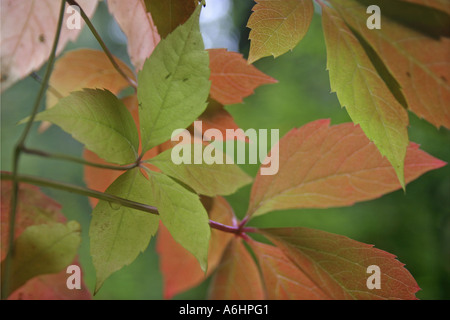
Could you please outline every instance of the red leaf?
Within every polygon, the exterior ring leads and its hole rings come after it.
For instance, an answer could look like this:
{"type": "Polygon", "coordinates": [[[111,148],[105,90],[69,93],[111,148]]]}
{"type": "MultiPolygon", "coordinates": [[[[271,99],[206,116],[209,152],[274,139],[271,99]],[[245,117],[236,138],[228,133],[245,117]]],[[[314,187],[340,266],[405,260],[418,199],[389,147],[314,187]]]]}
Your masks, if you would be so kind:
{"type": "Polygon", "coordinates": [[[289,260],[279,248],[251,240],[250,244],[257,257],[263,276],[268,299],[275,300],[327,300],[330,298],[321,290],[290,260],[289,260]]]}
{"type": "Polygon", "coordinates": [[[254,93],[254,89],[264,84],[276,83],[276,80],[266,75],[253,66],[248,64],[241,54],[236,52],[230,52],[225,49],[209,49],[211,76],[210,74],[211,88],[210,94],[212,98],[224,105],[239,103],[243,102],[244,98],[254,93]]]}
{"type": "MultiPolygon", "coordinates": [[[[26,228],[33,225],[47,224],[54,222],[66,222],[66,218],[61,214],[61,205],[41,192],[39,188],[26,184],[20,183],[14,237],[16,240],[26,228]]],[[[69,299],[72,300],[91,299],[91,294],[87,289],[83,280],[81,290],[69,290],[66,286],[66,281],[69,275],[64,270],[59,273],[39,276],[32,279],[12,293],[8,298],[10,300],[65,300],[69,299]]],[[[1,180],[1,260],[4,260],[8,251],[3,248],[8,248],[10,203],[12,188],[12,182],[1,180]]],[[[71,263],[79,266],[78,259],[76,259],[71,263]]]]}
{"type": "Polygon", "coordinates": [[[343,236],[306,228],[280,228],[278,229],[264,229],[260,231],[283,251],[286,256],[300,269],[322,290],[333,299],[362,299],[366,300],[373,299],[416,299],[415,293],[420,289],[411,274],[405,269],[403,264],[397,260],[395,256],[389,253],[375,248],[371,245],[358,242],[343,236]],[[368,279],[373,273],[368,272],[368,267],[374,265],[380,267],[380,289],[369,289],[367,285],[368,279]]]}
{"type": "MultiPolygon", "coordinates": [[[[164,298],[168,299],[199,284],[207,278],[216,268],[227,245],[231,239],[233,235],[215,229],[211,229],[211,237],[209,249],[208,264],[208,268],[206,276],[201,269],[197,259],[190,253],[174,240],[165,227],[161,223],[158,236],[157,248],[160,258],[160,269],[163,275],[164,281],[164,298]]],[[[210,219],[223,224],[232,225],[234,217],[231,207],[223,197],[214,197],[212,201],[211,207],[208,211],[210,219]]]]}
{"type": "MultiPolygon", "coordinates": [[[[329,120],[319,120],[308,124],[298,129],[293,129],[279,141],[279,172],[274,175],[257,175],[252,190],[248,213],[257,215],[271,211],[292,208],[321,208],[345,206],[349,206],[357,202],[373,199],[400,188],[399,183],[394,170],[386,158],[382,157],[374,144],[369,141],[359,126],[355,126],[351,123],[329,126],[329,120]]],[[[417,144],[411,143],[408,148],[405,161],[405,181],[410,182],[426,172],[444,166],[445,162],[437,159],[420,150],[417,144]]],[[[276,160],[276,148],[272,148],[273,155],[276,160]]]]}
{"type": "Polygon", "coordinates": [[[253,259],[250,254],[244,246],[241,238],[234,237],[228,246],[225,252],[214,276],[210,287],[209,298],[215,300],[259,300],[264,299],[265,294],[260,273],[253,259]]]}

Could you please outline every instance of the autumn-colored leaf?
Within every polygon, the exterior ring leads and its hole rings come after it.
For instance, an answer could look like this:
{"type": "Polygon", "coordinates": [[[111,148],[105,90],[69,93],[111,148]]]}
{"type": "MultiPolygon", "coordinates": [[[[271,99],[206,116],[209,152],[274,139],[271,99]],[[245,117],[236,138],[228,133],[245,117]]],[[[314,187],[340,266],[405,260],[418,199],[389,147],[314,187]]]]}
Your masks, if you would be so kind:
{"type": "MultiPolygon", "coordinates": [[[[298,129],[293,129],[279,141],[279,172],[275,175],[257,175],[252,189],[248,214],[258,215],[271,211],[292,208],[322,208],[344,206],[349,206],[357,202],[373,199],[400,188],[399,183],[394,170],[388,161],[382,157],[374,144],[369,141],[359,126],[354,126],[351,122],[329,127],[329,120],[319,120],[310,123],[298,129]]],[[[405,162],[405,181],[410,182],[426,172],[444,166],[445,162],[437,159],[420,150],[417,144],[412,143],[408,146],[405,162]]],[[[271,150],[273,158],[277,158],[277,147],[271,150]]]]}
{"type": "Polygon", "coordinates": [[[42,121],[42,120],[49,121],[59,126],[102,158],[110,162],[122,165],[134,162],[138,158],[139,138],[137,129],[133,119],[130,113],[121,101],[113,94],[107,90],[93,89],[85,89],[81,91],[74,92],[58,101],[57,105],[36,115],[35,120],[42,121]]]}
{"type": "Polygon", "coordinates": [[[347,23],[367,41],[384,63],[389,71],[398,82],[405,97],[410,110],[438,127],[443,126],[450,128],[450,112],[448,107],[450,100],[450,86],[448,82],[450,78],[450,50],[449,17],[445,13],[422,6],[418,6],[402,1],[367,1],[341,0],[337,1],[331,0],[331,2],[347,23]],[[366,25],[367,17],[366,10],[368,3],[380,6],[382,13],[382,24],[381,29],[369,30],[366,25]]]}
{"type": "Polygon", "coordinates": [[[254,241],[249,241],[250,244],[257,257],[263,275],[266,292],[269,300],[327,300],[330,298],[290,260],[285,255],[279,248],[254,241]]]}
{"type": "MultiPolygon", "coordinates": [[[[93,88],[106,89],[117,95],[122,90],[130,86],[129,82],[121,75],[117,71],[113,66],[103,51],[88,49],[78,49],[66,53],[57,60],[50,78],[49,83],[53,90],[47,90],[46,101],[46,108],[48,109],[54,106],[60,98],[67,96],[74,91],[78,91],[84,88],[93,88]],[[67,75],[70,71],[70,76],[67,75]]],[[[129,78],[134,79],[135,77],[133,73],[127,65],[119,59],[115,59],[121,69],[126,73],[129,78]]],[[[45,130],[50,125],[42,123],[40,129],[41,131],[45,130]]]]}
{"type": "MultiPolygon", "coordinates": [[[[49,57],[56,32],[57,27],[57,23],[61,2],[49,0],[2,0],[1,7],[1,36],[0,40],[1,52],[1,91],[5,90],[17,81],[21,79],[33,71],[39,69],[49,57]]],[[[67,43],[76,39],[80,31],[76,29],[72,30],[63,26],[57,50],[57,54],[61,52],[67,43]]],[[[97,0],[79,0],[78,2],[89,17],[93,15],[97,5],[97,0]]],[[[63,25],[73,13],[69,13],[66,6],[63,25]]],[[[80,24],[85,24],[82,20],[80,24]]]]}
{"type": "MultiPolygon", "coordinates": [[[[20,184],[15,229],[15,239],[22,234],[24,230],[30,226],[57,223],[64,223],[66,219],[61,212],[61,206],[56,202],[41,192],[37,187],[26,184],[20,184]]],[[[40,300],[44,299],[55,300],[83,300],[90,299],[91,295],[81,278],[81,290],[69,290],[66,285],[67,275],[66,270],[62,270],[60,273],[41,275],[31,279],[12,293],[8,298],[10,300],[40,300]]],[[[12,182],[3,180],[1,182],[1,244],[1,260],[4,260],[7,254],[6,248],[8,247],[10,202],[12,189],[12,182]]],[[[69,264],[79,266],[78,259],[76,259],[69,264]]]]}
{"type": "MultiPolygon", "coordinates": [[[[66,219],[61,212],[61,206],[55,201],[44,194],[36,187],[25,184],[20,184],[18,199],[19,204],[16,212],[15,239],[29,226],[57,222],[62,223],[66,221],[66,219]]],[[[3,180],[1,180],[1,239],[1,248],[8,248],[9,230],[9,223],[10,201],[12,193],[12,182],[3,180]]],[[[5,258],[8,250],[1,249],[1,261],[5,258]]]]}
{"type": "Polygon", "coordinates": [[[273,228],[271,229],[262,229],[261,232],[283,251],[286,256],[328,296],[336,300],[351,299],[373,300],[384,299],[416,299],[415,293],[420,289],[412,276],[404,266],[394,255],[375,248],[371,245],[358,242],[343,236],[306,228],[273,228]],[[373,288],[369,289],[367,282],[372,273],[367,271],[370,266],[377,266],[380,270],[380,289],[373,288]]]}
{"type": "Polygon", "coordinates": [[[275,58],[294,48],[301,40],[307,32],[314,13],[314,8],[312,0],[255,0],[257,4],[252,8],[253,12],[248,21],[247,27],[251,28],[249,37],[251,40],[250,51],[248,61],[250,64],[263,57],[273,55],[275,58]]]}
{"type": "Polygon", "coordinates": [[[109,10],[114,17],[124,33],[127,37],[128,41],[128,53],[136,71],[141,70],[145,60],[150,56],[154,49],[160,41],[160,37],[154,24],[150,13],[147,12],[145,5],[144,0],[129,0],[125,1],[121,0],[108,0],[108,6],[109,10]]]}
{"type": "MultiPolygon", "coordinates": [[[[215,229],[211,229],[211,237],[208,254],[208,269],[206,275],[201,269],[197,259],[179,244],[174,239],[163,225],[160,225],[158,234],[157,249],[160,259],[160,269],[163,275],[164,283],[164,299],[170,299],[175,295],[196,286],[206,279],[216,268],[228,243],[231,239],[233,235],[215,229]]],[[[231,208],[227,201],[221,197],[214,197],[212,201],[211,207],[208,211],[210,220],[227,225],[233,225],[234,214],[231,208]]]]}
{"type": "Polygon", "coordinates": [[[193,128],[196,133],[201,133],[204,139],[209,141],[216,140],[225,140],[229,139],[234,140],[244,141],[248,142],[248,139],[243,132],[241,132],[239,127],[234,120],[231,114],[225,110],[223,105],[213,99],[209,99],[208,107],[206,109],[200,116],[198,119],[199,121],[194,122],[193,128]],[[227,129],[235,130],[236,136],[231,137],[227,137],[226,132],[227,129]],[[220,137],[215,130],[220,131],[221,135],[220,137]],[[210,129],[216,129],[214,130],[208,130],[210,129]]]}
{"type": "MultiPolygon", "coordinates": [[[[78,248],[81,241],[80,232],[81,232],[79,223],[75,221],[70,221],[65,224],[57,223],[34,225],[28,227],[15,239],[14,254],[11,258],[11,271],[9,279],[8,295],[34,277],[44,274],[50,274],[59,272],[73,261],[77,253],[78,248]]],[[[2,285],[2,289],[4,286],[6,265],[3,261],[1,265],[2,285]]]]}
{"type": "Polygon", "coordinates": [[[252,257],[244,245],[241,238],[235,237],[229,244],[224,253],[219,265],[216,270],[209,289],[209,298],[213,300],[260,300],[265,298],[265,294],[260,273],[256,264],[252,257]]]}
{"type": "Polygon", "coordinates": [[[199,17],[202,5],[199,5],[194,13],[185,24],[180,26],[166,38],[161,41],[151,56],[144,65],[143,69],[138,75],[138,98],[140,105],[139,111],[142,146],[144,152],[168,140],[175,129],[188,127],[205,109],[210,87],[209,74],[210,76],[208,52],[204,50],[203,42],[199,27],[199,17]]]}
{"type": "Polygon", "coordinates": [[[185,22],[191,15],[195,9],[198,4],[198,0],[171,0],[167,1],[153,0],[144,0],[147,10],[147,11],[151,13],[154,22],[157,28],[159,34],[163,39],[177,27],[185,22]]]}
{"type": "Polygon", "coordinates": [[[322,14],[323,26],[327,48],[328,58],[327,66],[330,73],[331,89],[336,92],[342,106],[345,106],[354,123],[359,124],[369,139],[374,142],[382,155],[387,157],[394,168],[401,184],[404,188],[404,161],[407,147],[409,143],[407,128],[408,124],[408,116],[406,111],[391,92],[368,57],[358,40],[335,10],[323,4],[322,14]]]}
{"type": "MultiPolygon", "coordinates": [[[[55,274],[42,275],[29,280],[27,283],[16,290],[8,297],[8,300],[87,300],[91,299],[91,294],[87,289],[83,280],[81,289],[72,290],[67,288],[67,278],[70,276],[65,269],[60,272],[55,274]]],[[[76,260],[70,264],[80,266],[76,260]]]]}
{"type": "MultiPolygon", "coordinates": [[[[159,216],[105,201],[99,201],[92,213],[92,219],[89,232],[91,253],[97,276],[96,287],[95,292],[97,292],[110,275],[124,266],[133,262],[140,253],[146,249],[152,236],[156,233],[159,223],[159,216]]],[[[143,175],[137,167],[124,173],[111,184],[105,192],[109,194],[130,200],[146,204],[152,205],[154,201],[153,192],[148,186],[148,181],[143,175]]]]}
{"type": "Polygon", "coordinates": [[[254,93],[254,89],[264,84],[276,83],[276,80],[260,71],[252,65],[249,65],[239,52],[230,52],[225,49],[209,49],[211,76],[210,74],[211,86],[210,96],[221,104],[226,105],[239,103],[243,102],[244,98],[254,93]]]}

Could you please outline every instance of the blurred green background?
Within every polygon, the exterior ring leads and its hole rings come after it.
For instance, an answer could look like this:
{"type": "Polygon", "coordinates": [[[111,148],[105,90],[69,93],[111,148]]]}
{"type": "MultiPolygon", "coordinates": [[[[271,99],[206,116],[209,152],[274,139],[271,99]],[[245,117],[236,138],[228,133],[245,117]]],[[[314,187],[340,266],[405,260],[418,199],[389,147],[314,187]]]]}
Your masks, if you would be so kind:
{"type": "MultiPolygon", "coordinates": [[[[400,190],[371,201],[357,204],[351,207],[333,209],[289,210],[270,213],[252,220],[249,225],[263,227],[281,227],[304,226],[344,235],[356,240],[374,245],[378,248],[395,254],[416,279],[421,289],[416,296],[421,299],[450,299],[450,166],[426,174],[408,185],[405,193],[400,190]]],[[[242,129],[254,128],[280,129],[280,137],[291,129],[321,118],[330,118],[333,125],[350,121],[345,109],[341,108],[334,93],[330,93],[328,73],[326,69],[326,52],[319,14],[315,14],[310,28],[306,36],[294,50],[276,59],[269,57],[254,63],[260,70],[277,79],[278,83],[258,88],[253,96],[246,98],[243,104],[226,106],[242,129]]],[[[111,276],[94,299],[162,299],[162,279],[155,250],[155,241],[151,240],[150,246],[134,263],[111,276]]],[[[249,48],[248,34],[249,30],[245,27],[254,1],[229,0],[225,9],[218,4],[221,0],[209,0],[207,8],[213,12],[221,12],[226,9],[229,15],[203,17],[202,30],[205,34],[205,44],[209,47],[227,46],[231,50],[238,50],[246,56],[249,48]]],[[[23,129],[17,122],[28,115],[39,88],[39,83],[28,77],[1,94],[1,170],[11,170],[12,151],[23,129]]],[[[89,253],[88,233],[91,210],[87,198],[51,189],[44,189],[44,192],[62,204],[65,217],[81,222],[82,228],[82,241],[80,256],[86,284],[92,290],[95,284],[95,273],[89,253]]],[[[20,165],[20,172],[31,174],[84,186],[82,166],[68,162],[64,162],[23,155],[20,165]]],[[[410,140],[420,144],[422,149],[434,156],[448,162],[450,158],[450,132],[445,129],[438,129],[410,113],[410,140]]],[[[55,126],[40,135],[35,124],[27,142],[28,146],[54,152],[61,152],[81,157],[82,145],[55,126]]],[[[94,24],[112,52],[121,59],[130,64],[126,48],[126,40],[109,14],[106,3],[101,1],[93,19],[94,24]]],[[[227,198],[239,217],[243,216],[247,208],[250,190],[248,185],[227,198]]],[[[68,45],[65,51],[77,48],[101,48],[85,27],[77,41],[68,45]]],[[[208,286],[208,279],[200,286],[174,297],[180,299],[205,299],[208,286]]],[[[242,166],[249,174],[256,175],[257,165],[242,166]]],[[[43,75],[43,69],[37,73],[43,75]]]]}

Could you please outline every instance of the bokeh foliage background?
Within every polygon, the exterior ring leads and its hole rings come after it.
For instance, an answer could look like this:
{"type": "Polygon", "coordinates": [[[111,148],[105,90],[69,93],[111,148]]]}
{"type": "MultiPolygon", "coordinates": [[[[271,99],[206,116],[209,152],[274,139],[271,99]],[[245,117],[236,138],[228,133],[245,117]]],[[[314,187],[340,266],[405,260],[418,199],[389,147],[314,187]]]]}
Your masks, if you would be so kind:
{"type": "MultiPolygon", "coordinates": [[[[372,201],[357,204],[351,207],[330,209],[288,210],[270,213],[256,218],[249,223],[253,226],[270,227],[304,226],[344,235],[356,240],[374,245],[378,248],[395,254],[413,275],[422,289],[416,296],[421,299],[450,299],[450,166],[426,174],[407,186],[406,193],[400,190],[372,201]]],[[[253,96],[246,98],[243,104],[226,106],[242,129],[280,129],[280,138],[291,129],[321,118],[330,118],[333,124],[351,121],[345,109],[341,108],[335,94],[331,93],[326,63],[326,52],[319,13],[316,13],[306,36],[294,50],[276,59],[266,58],[255,63],[260,70],[277,79],[278,83],[258,88],[253,96]]],[[[162,279],[158,264],[154,238],[149,247],[134,263],[111,276],[94,299],[162,299],[162,279]]],[[[24,127],[15,124],[28,115],[39,88],[39,83],[28,77],[1,94],[1,170],[11,170],[12,151],[24,127]]],[[[86,197],[44,188],[44,192],[62,204],[65,217],[81,222],[82,228],[82,242],[80,253],[84,279],[91,291],[95,283],[95,273],[90,256],[88,233],[91,209],[86,197]]],[[[64,162],[23,155],[19,172],[31,174],[84,186],[82,166],[68,162],[64,162]]],[[[443,161],[450,162],[450,132],[444,128],[438,129],[410,113],[410,140],[420,144],[422,149],[443,161]]],[[[39,135],[36,123],[26,145],[52,152],[61,152],[81,157],[83,146],[54,125],[39,135]]],[[[130,65],[124,40],[118,27],[110,16],[105,2],[101,2],[92,21],[112,52],[130,65]]],[[[231,0],[232,10],[228,20],[234,31],[235,45],[246,57],[249,49],[248,33],[250,29],[245,28],[254,1],[231,0]]],[[[250,190],[248,185],[227,198],[239,217],[243,216],[247,208],[250,190]]],[[[68,45],[66,51],[81,48],[101,49],[86,27],[77,41],[68,45]]],[[[202,299],[206,297],[209,280],[198,287],[175,297],[181,299],[202,299]]],[[[254,176],[258,165],[245,165],[243,169],[254,176]]]]}

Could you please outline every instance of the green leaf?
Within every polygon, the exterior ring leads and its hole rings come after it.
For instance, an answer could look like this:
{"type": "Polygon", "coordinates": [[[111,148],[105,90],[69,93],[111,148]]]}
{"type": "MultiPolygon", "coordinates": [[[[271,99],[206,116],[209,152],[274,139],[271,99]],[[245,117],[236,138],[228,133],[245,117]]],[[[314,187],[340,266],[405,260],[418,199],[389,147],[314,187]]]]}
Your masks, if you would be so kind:
{"type": "Polygon", "coordinates": [[[202,155],[209,156],[211,152],[203,153],[207,147],[211,151],[212,145],[206,146],[199,144],[184,145],[192,150],[190,164],[176,164],[171,160],[173,149],[167,150],[148,161],[150,163],[158,167],[163,173],[183,182],[200,194],[211,196],[220,195],[228,195],[233,193],[243,186],[251,182],[251,178],[235,164],[226,164],[227,156],[217,149],[214,149],[215,157],[220,163],[211,163],[214,159],[207,158],[203,159],[202,155]],[[196,148],[199,148],[198,152],[195,152],[196,148]],[[209,160],[211,164],[206,164],[209,160]]]}
{"type": "Polygon", "coordinates": [[[256,5],[252,8],[253,12],[248,21],[247,27],[251,28],[250,36],[251,43],[248,61],[250,64],[263,57],[273,55],[275,58],[294,48],[306,34],[311,23],[314,12],[314,8],[312,0],[256,0],[256,5]]]}
{"type": "Polygon", "coordinates": [[[123,103],[113,94],[109,91],[97,89],[85,89],[81,91],[74,92],[62,99],[52,108],[42,112],[36,116],[36,120],[48,121],[59,126],[65,131],[69,133],[76,139],[85,145],[89,149],[108,162],[122,165],[131,163],[136,160],[138,155],[139,139],[137,128],[131,115],[123,103]]]}
{"type": "MultiPolygon", "coordinates": [[[[12,270],[9,287],[9,291],[8,295],[24,284],[30,279],[39,275],[55,273],[59,272],[71,263],[75,257],[81,240],[80,235],[80,225],[75,221],[70,221],[66,224],[56,223],[29,226],[16,240],[14,254],[12,258],[12,270]]],[[[5,265],[2,261],[2,280],[4,280],[5,265]]]]}
{"type": "Polygon", "coordinates": [[[211,230],[210,231],[208,215],[198,196],[187,190],[170,178],[158,172],[149,172],[149,186],[146,187],[153,192],[152,199],[159,212],[161,220],[172,236],[175,240],[196,257],[203,271],[206,271],[207,267],[208,250],[211,230]]]}
{"type": "Polygon", "coordinates": [[[332,90],[336,92],[341,105],[345,106],[354,123],[359,124],[368,138],[375,143],[381,154],[386,157],[392,165],[403,188],[405,184],[404,177],[404,163],[407,147],[409,143],[407,128],[408,124],[408,116],[406,111],[397,100],[379,74],[356,37],[335,10],[324,5],[322,18],[327,50],[327,67],[330,73],[330,81],[332,90]]]}
{"type": "Polygon", "coordinates": [[[159,43],[150,57],[144,64],[142,71],[138,75],[138,92],[140,124],[143,152],[147,151],[153,147],[169,139],[174,129],[185,128],[193,122],[205,109],[207,105],[206,101],[210,90],[209,72],[209,61],[208,52],[204,50],[204,46],[199,27],[199,18],[201,6],[198,7],[186,23],[180,26],[159,43]]]}
{"type": "Polygon", "coordinates": [[[450,56],[449,52],[450,42],[450,19],[449,14],[435,9],[439,7],[445,7],[450,8],[448,0],[439,1],[425,0],[394,1],[384,0],[330,0],[331,4],[339,13],[344,21],[371,46],[373,50],[381,59],[389,71],[399,84],[408,106],[408,110],[414,112],[419,118],[423,118],[437,127],[444,126],[450,129],[450,114],[449,110],[450,88],[448,81],[450,77],[450,56]],[[366,12],[368,5],[377,5],[381,11],[381,29],[367,29],[368,14],[366,12]]]}
{"type": "MultiPolygon", "coordinates": [[[[151,238],[157,231],[159,222],[159,217],[153,214],[133,209],[104,201],[99,201],[92,214],[92,219],[89,232],[91,245],[91,253],[97,276],[97,280],[95,292],[98,292],[103,283],[111,274],[134,261],[140,252],[144,251],[147,247],[151,238]]],[[[138,168],[126,172],[116,179],[106,191],[107,193],[141,203],[153,205],[153,196],[152,191],[148,186],[148,181],[142,174],[138,168]]]]}

